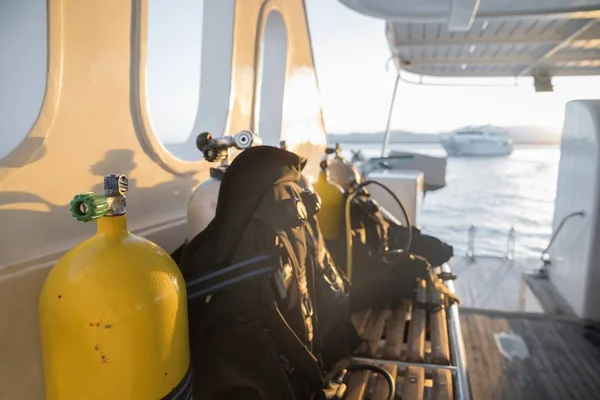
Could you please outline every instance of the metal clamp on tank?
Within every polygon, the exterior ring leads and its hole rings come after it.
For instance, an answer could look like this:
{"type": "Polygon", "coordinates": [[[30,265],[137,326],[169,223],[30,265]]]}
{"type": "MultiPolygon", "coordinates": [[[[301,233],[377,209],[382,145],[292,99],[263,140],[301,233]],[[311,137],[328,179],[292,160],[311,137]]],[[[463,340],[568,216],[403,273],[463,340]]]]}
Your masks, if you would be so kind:
{"type": "Polygon", "coordinates": [[[216,139],[210,133],[206,132],[199,134],[196,140],[196,146],[203,154],[205,159],[210,162],[221,161],[226,160],[229,155],[229,149],[233,147],[242,150],[249,148],[253,146],[258,146],[262,145],[262,139],[251,131],[243,130],[232,136],[226,136],[216,139]]]}

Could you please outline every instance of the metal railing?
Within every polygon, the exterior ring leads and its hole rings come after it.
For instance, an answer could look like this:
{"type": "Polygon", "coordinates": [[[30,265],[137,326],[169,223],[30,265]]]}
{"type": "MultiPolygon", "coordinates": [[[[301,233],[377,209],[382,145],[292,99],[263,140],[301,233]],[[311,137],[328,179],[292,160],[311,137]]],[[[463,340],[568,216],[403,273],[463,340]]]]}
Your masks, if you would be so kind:
{"type": "MultiPolygon", "coordinates": [[[[566,215],[559,224],[556,230],[554,230],[548,245],[541,254],[541,260],[543,261],[544,265],[539,272],[541,273],[546,272],[547,267],[551,264],[548,252],[565,225],[567,221],[577,216],[584,217],[586,212],[582,211],[577,211],[566,215]]],[[[516,232],[513,226],[508,231],[506,249],[504,257],[505,258],[512,262],[514,261],[515,250],[516,232]]],[[[477,230],[476,225],[471,225],[468,231],[467,248],[466,256],[471,260],[475,260],[475,249],[477,230]]]]}
{"type": "MultiPolygon", "coordinates": [[[[468,376],[466,356],[458,308],[456,303],[449,306],[447,314],[448,330],[451,347],[451,355],[455,365],[456,399],[461,400],[471,400],[471,393],[468,376]]],[[[443,281],[452,293],[456,293],[452,280],[443,281]]],[[[442,272],[451,275],[451,270],[448,264],[443,264],[441,267],[442,272]]]]}
{"type": "Polygon", "coordinates": [[[562,219],[557,228],[553,233],[550,240],[548,245],[542,253],[541,258],[543,265],[538,272],[539,275],[545,276],[548,272],[548,268],[551,264],[550,256],[549,256],[548,252],[550,248],[554,242],[556,238],[561,231],[567,221],[574,217],[579,216],[583,218],[585,215],[585,211],[576,211],[578,212],[573,212],[567,215],[562,219]]]}

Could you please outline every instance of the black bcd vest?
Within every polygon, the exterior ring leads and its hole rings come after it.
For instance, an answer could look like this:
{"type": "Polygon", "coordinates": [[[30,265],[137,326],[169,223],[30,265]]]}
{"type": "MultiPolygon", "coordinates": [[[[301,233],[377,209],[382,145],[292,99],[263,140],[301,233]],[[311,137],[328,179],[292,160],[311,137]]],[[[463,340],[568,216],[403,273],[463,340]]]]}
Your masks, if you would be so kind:
{"type": "Polygon", "coordinates": [[[187,283],[191,350],[195,371],[195,397],[206,399],[245,398],[250,399],[304,399],[324,387],[323,372],[335,362],[349,355],[361,342],[349,318],[348,285],[336,268],[326,248],[316,221],[320,201],[314,193],[299,186],[300,175],[306,160],[293,153],[273,147],[260,146],[246,150],[236,157],[223,176],[215,217],[204,231],[197,235],[181,252],[180,266],[187,283]]]}

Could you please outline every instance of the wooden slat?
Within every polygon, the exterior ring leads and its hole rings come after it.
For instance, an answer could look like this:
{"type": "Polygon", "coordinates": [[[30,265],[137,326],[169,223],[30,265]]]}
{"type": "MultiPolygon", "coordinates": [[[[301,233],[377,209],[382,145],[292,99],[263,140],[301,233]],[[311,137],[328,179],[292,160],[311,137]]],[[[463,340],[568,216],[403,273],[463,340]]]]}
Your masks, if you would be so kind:
{"type": "MultiPolygon", "coordinates": [[[[426,320],[426,310],[415,305],[413,305],[412,316],[409,327],[407,346],[405,357],[406,360],[412,362],[424,362],[424,352],[426,320]]],[[[426,293],[426,282],[422,279],[417,290],[417,299],[424,304],[426,293]]]]}
{"type": "Polygon", "coordinates": [[[371,374],[367,371],[359,371],[355,372],[352,372],[348,381],[348,387],[346,395],[344,398],[346,400],[363,400],[366,392],[368,379],[371,374]]]}
{"type": "Polygon", "coordinates": [[[393,311],[386,330],[386,339],[383,351],[383,358],[391,360],[399,360],[403,345],[405,325],[410,307],[410,301],[405,300],[395,309],[393,311]]]}
{"type": "MultiPolygon", "coordinates": [[[[430,313],[430,324],[431,330],[430,334],[431,348],[431,363],[442,365],[449,365],[450,363],[448,331],[445,308],[441,308],[439,311],[430,313]]],[[[436,298],[434,303],[443,304],[443,294],[435,292],[434,295],[436,298]]]]}
{"type": "Polygon", "coordinates": [[[433,372],[432,400],[453,400],[453,386],[452,375],[450,371],[441,369],[435,369],[433,372]]]}
{"type": "Polygon", "coordinates": [[[371,308],[366,310],[355,313],[351,316],[351,319],[359,335],[361,335],[363,332],[371,312],[371,308]]]}
{"type": "MultiPolygon", "coordinates": [[[[367,327],[367,323],[373,323],[372,319],[368,318],[372,315],[372,309],[369,309],[357,312],[351,315],[351,319],[359,335],[362,336],[364,332],[367,327]]],[[[356,351],[357,354],[364,354],[368,349],[368,345],[362,341],[356,351]]]]}
{"type": "MultiPolygon", "coordinates": [[[[389,387],[387,381],[384,377],[377,373],[377,377],[375,383],[375,388],[371,400],[386,400],[388,397],[389,387]]],[[[393,379],[396,380],[398,371],[398,367],[396,365],[386,364],[381,367],[389,372],[393,379]]]]}
{"type": "Polygon", "coordinates": [[[419,367],[410,366],[406,369],[403,383],[402,394],[402,400],[419,400],[423,399],[424,385],[424,369],[419,367]]]}
{"type": "MultiPolygon", "coordinates": [[[[362,336],[370,345],[365,356],[371,357],[375,356],[377,352],[379,342],[381,339],[386,320],[389,314],[389,310],[384,308],[371,313],[362,336]]],[[[360,372],[355,372],[351,374],[348,383],[348,390],[345,398],[351,400],[362,400],[366,392],[367,384],[371,373],[367,371],[362,371],[360,372]]]]}
{"type": "Polygon", "coordinates": [[[375,313],[375,322],[371,330],[367,332],[363,335],[363,338],[368,341],[369,345],[367,356],[372,357],[376,355],[378,348],[379,343],[381,340],[386,320],[389,315],[389,309],[385,308],[375,313]]]}

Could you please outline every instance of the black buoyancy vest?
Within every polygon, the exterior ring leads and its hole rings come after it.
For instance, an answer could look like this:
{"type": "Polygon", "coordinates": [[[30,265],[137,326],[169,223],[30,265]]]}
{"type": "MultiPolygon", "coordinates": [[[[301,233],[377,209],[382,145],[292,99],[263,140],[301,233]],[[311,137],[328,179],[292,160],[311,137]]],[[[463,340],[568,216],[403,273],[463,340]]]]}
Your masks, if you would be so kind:
{"type": "Polygon", "coordinates": [[[346,286],[327,253],[316,223],[315,214],[318,210],[318,200],[313,193],[302,189],[298,184],[306,160],[293,153],[273,147],[260,146],[246,150],[236,157],[223,176],[215,217],[204,231],[197,235],[184,249],[180,266],[188,284],[190,335],[192,357],[196,370],[196,397],[206,399],[226,398],[303,399],[323,387],[322,374],[323,363],[328,364],[350,354],[360,341],[350,322],[346,286]],[[211,282],[212,291],[193,282],[211,282]],[[215,283],[215,274],[225,275],[225,281],[215,283]],[[251,261],[277,259],[273,266],[266,266],[272,261],[251,261]],[[235,276],[236,270],[245,271],[244,275],[235,276]],[[345,339],[333,340],[334,335],[345,339]]]}

